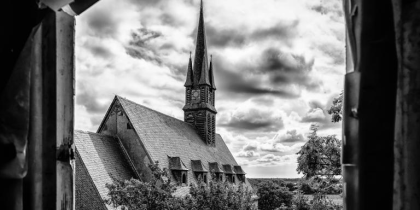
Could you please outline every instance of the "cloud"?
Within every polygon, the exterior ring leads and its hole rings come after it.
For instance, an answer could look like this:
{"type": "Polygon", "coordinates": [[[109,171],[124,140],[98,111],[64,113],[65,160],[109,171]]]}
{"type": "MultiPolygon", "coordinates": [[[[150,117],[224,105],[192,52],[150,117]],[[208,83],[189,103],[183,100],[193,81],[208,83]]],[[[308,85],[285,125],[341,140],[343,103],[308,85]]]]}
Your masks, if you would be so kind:
{"type": "Polygon", "coordinates": [[[260,110],[255,108],[246,109],[238,110],[232,113],[226,121],[219,124],[221,126],[230,128],[235,130],[248,131],[256,131],[271,132],[280,130],[284,125],[281,117],[275,115],[269,110],[260,110]]]}
{"type": "Polygon", "coordinates": [[[254,151],[241,151],[235,155],[237,156],[235,157],[243,157],[247,158],[256,157],[260,156],[260,154],[254,151]]]}
{"type": "Polygon", "coordinates": [[[289,90],[285,89],[276,89],[264,87],[261,81],[260,82],[257,74],[253,77],[249,77],[245,72],[238,72],[229,70],[219,62],[215,62],[214,64],[216,68],[215,73],[217,80],[216,84],[220,89],[229,93],[230,97],[234,97],[243,94],[248,95],[262,95],[266,94],[275,96],[279,96],[285,98],[295,98],[299,97],[299,94],[289,90]]]}
{"type": "Polygon", "coordinates": [[[98,102],[98,97],[97,99],[96,94],[93,89],[87,88],[82,85],[80,85],[82,90],[81,93],[76,96],[76,104],[81,105],[85,107],[87,112],[95,114],[102,113],[104,116],[107,109],[109,106],[109,104],[103,104],[98,102]]]}
{"type": "Polygon", "coordinates": [[[298,131],[295,130],[290,130],[285,133],[287,134],[282,135],[278,135],[274,137],[274,141],[277,142],[282,143],[280,142],[287,143],[296,143],[305,141],[305,139],[303,135],[296,132],[298,131]]]}
{"type": "MultiPolygon", "coordinates": [[[[205,12],[208,52],[213,55],[216,85],[217,132],[221,134],[232,153],[245,164],[263,170],[270,167],[280,171],[285,171],[285,166],[294,166],[291,173],[295,173],[295,157],[280,158],[295,152],[304,141],[305,131],[309,130],[309,124],[316,121],[320,126],[320,133],[326,134],[339,133],[341,124],[331,123],[329,115],[325,111],[330,103],[330,94],[341,90],[344,71],[344,23],[341,11],[341,4],[335,0],[291,0],[259,2],[251,0],[233,0],[229,1],[205,1],[205,12]]],[[[76,97],[75,124],[78,129],[95,131],[115,94],[123,96],[161,112],[182,119],[185,94],[183,85],[185,78],[189,52],[195,50],[195,45],[199,0],[147,0],[143,1],[129,0],[103,0],[77,18],[76,33],[76,97]]],[[[272,169],[271,176],[277,176],[272,169]]]]}
{"type": "Polygon", "coordinates": [[[254,143],[248,143],[247,145],[243,147],[243,151],[253,151],[257,150],[258,146],[258,144],[254,143]]]}
{"type": "MultiPolygon", "coordinates": [[[[247,44],[257,42],[262,40],[273,39],[280,40],[289,44],[290,45],[290,41],[296,33],[296,28],[299,22],[298,20],[294,20],[290,22],[279,22],[271,26],[263,28],[259,28],[251,30],[244,28],[239,28],[235,27],[226,29],[215,26],[211,24],[206,25],[206,32],[208,40],[209,46],[215,47],[219,47],[224,48],[228,46],[235,47],[242,47],[247,44]]],[[[192,33],[193,38],[196,34],[196,28],[192,33]]]]}
{"type": "Polygon", "coordinates": [[[310,110],[309,110],[305,117],[302,118],[302,122],[324,122],[326,118],[325,113],[324,115],[324,110],[320,108],[314,108],[310,110]]]}
{"type": "Polygon", "coordinates": [[[269,48],[264,50],[261,56],[260,65],[257,71],[261,71],[265,73],[269,73],[272,83],[277,84],[294,84],[299,85],[305,87],[309,89],[318,89],[322,83],[319,81],[315,81],[310,77],[310,73],[314,64],[315,60],[312,58],[308,58],[301,54],[285,53],[278,49],[274,48],[269,48]]]}
{"type": "Polygon", "coordinates": [[[284,153],[291,152],[297,152],[303,144],[304,143],[297,143],[291,146],[287,146],[281,143],[269,142],[260,145],[260,149],[261,151],[270,152],[280,152],[284,153]]]}
{"type": "Polygon", "coordinates": [[[262,163],[269,163],[274,164],[287,163],[296,162],[297,156],[295,155],[291,155],[277,156],[272,154],[268,154],[266,155],[261,157],[256,160],[257,162],[262,163]]]}

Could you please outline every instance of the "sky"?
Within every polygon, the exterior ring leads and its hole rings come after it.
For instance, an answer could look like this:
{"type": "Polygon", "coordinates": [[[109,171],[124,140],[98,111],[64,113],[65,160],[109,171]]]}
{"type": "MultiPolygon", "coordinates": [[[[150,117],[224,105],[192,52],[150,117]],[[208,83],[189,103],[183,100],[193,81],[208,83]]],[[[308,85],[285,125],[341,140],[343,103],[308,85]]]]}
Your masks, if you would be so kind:
{"type": "MultiPolygon", "coordinates": [[[[345,71],[345,31],[341,0],[204,0],[204,15],[207,39],[208,53],[212,54],[216,88],[216,132],[220,134],[236,159],[250,178],[293,178],[303,176],[296,172],[298,150],[306,142],[311,123],[319,124],[319,135],[336,135],[341,140],[341,123],[332,123],[327,111],[333,100],[342,91],[345,71]]],[[[200,0],[102,0],[76,18],[76,95],[75,128],[79,130],[96,131],[115,95],[121,96],[158,111],[182,120],[185,95],[184,86],[190,52],[194,52],[200,0]]]]}

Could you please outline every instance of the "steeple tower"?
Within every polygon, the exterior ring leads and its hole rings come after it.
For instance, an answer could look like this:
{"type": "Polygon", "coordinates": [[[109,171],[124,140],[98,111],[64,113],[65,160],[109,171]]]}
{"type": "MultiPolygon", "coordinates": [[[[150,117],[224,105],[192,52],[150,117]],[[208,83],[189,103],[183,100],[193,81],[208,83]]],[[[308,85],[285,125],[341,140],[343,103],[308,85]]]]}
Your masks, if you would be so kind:
{"type": "Polygon", "coordinates": [[[200,11],[197,34],[196,45],[194,60],[194,64],[192,67],[191,53],[190,56],[187,72],[187,76],[185,84],[186,90],[186,103],[183,109],[184,111],[184,121],[189,123],[195,126],[200,136],[208,145],[213,146],[215,145],[215,116],[217,112],[215,108],[215,92],[216,88],[214,82],[214,74],[212,60],[210,60],[210,66],[208,60],[206,39],[205,30],[203,10],[203,2],[201,0],[200,11]]]}

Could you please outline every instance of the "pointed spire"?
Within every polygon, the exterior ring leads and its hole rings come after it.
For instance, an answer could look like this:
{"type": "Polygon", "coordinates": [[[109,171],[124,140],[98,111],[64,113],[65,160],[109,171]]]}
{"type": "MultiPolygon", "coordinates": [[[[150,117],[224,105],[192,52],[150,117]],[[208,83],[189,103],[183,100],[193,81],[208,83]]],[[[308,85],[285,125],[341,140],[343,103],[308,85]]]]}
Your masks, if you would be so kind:
{"type": "Polygon", "coordinates": [[[213,68],[212,61],[212,55],[210,55],[210,59],[209,70],[209,77],[211,85],[212,88],[215,89],[216,89],[214,78],[213,68]]]}
{"type": "Polygon", "coordinates": [[[207,49],[205,31],[204,19],[203,10],[203,4],[202,0],[201,0],[200,11],[197,33],[196,46],[194,62],[194,78],[198,83],[199,84],[205,84],[210,85],[210,83],[208,79],[208,66],[207,49]],[[203,80],[200,78],[204,78],[203,80]]]}
{"type": "Polygon", "coordinates": [[[186,81],[184,85],[185,87],[192,86],[194,81],[193,78],[194,74],[193,76],[192,62],[191,55],[191,51],[190,54],[189,62],[188,66],[187,75],[186,81]]]}

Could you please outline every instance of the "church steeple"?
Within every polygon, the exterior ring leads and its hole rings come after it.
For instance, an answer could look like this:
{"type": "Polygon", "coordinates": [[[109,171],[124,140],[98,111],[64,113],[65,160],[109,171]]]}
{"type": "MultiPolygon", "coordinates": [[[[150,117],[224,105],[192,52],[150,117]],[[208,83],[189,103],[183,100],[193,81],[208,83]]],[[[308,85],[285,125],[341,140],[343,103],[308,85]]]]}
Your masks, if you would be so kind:
{"type": "Polygon", "coordinates": [[[202,139],[210,146],[214,146],[216,134],[215,131],[215,116],[217,112],[215,108],[215,91],[216,89],[214,80],[212,60],[209,67],[208,59],[203,12],[203,2],[201,1],[199,16],[197,35],[196,46],[194,60],[194,64],[192,67],[191,53],[190,56],[185,85],[186,89],[186,102],[184,108],[184,121],[194,125],[202,139]]]}
{"type": "Polygon", "coordinates": [[[197,34],[196,45],[194,61],[194,67],[195,81],[199,82],[194,84],[206,85],[210,85],[210,83],[208,77],[208,67],[207,48],[205,30],[204,18],[203,9],[203,1],[201,0],[200,9],[199,19],[198,23],[197,34]]]}
{"type": "Polygon", "coordinates": [[[210,57],[209,75],[210,83],[211,83],[211,87],[215,90],[216,88],[214,78],[213,68],[212,61],[212,54],[210,57]]]}
{"type": "Polygon", "coordinates": [[[185,87],[189,87],[192,86],[194,81],[193,80],[193,75],[194,77],[193,73],[192,64],[191,53],[190,51],[189,65],[188,63],[187,76],[186,81],[184,85],[185,87]]]}

